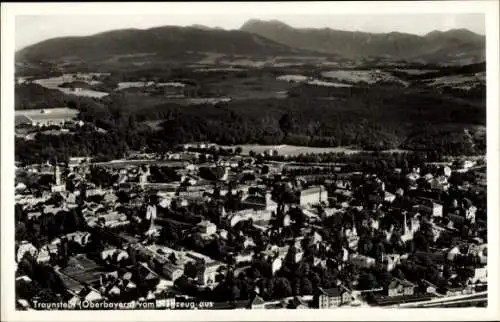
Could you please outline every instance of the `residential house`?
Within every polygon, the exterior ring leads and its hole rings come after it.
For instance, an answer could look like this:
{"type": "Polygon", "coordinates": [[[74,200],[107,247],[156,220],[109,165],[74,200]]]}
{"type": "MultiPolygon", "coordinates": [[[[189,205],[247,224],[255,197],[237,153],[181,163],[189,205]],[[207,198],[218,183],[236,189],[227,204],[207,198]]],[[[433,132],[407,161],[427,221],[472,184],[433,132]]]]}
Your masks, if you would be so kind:
{"type": "Polygon", "coordinates": [[[466,220],[468,220],[472,223],[474,223],[476,219],[476,217],[477,207],[471,205],[465,209],[465,216],[466,220]]]}
{"type": "Polygon", "coordinates": [[[335,308],[341,305],[350,303],[352,297],[349,291],[345,287],[340,286],[328,289],[318,288],[315,295],[313,297],[313,302],[315,306],[321,309],[335,308]]]}
{"type": "Polygon", "coordinates": [[[251,262],[254,256],[254,252],[251,250],[243,250],[243,251],[236,254],[234,258],[236,263],[247,262],[251,262]]]}
{"type": "Polygon", "coordinates": [[[41,247],[36,259],[38,263],[46,263],[50,262],[51,256],[59,254],[58,253],[59,249],[56,245],[52,244],[48,244],[42,247],[41,247]]]}
{"type": "Polygon", "coordinates": [[[430,294],[436,294],[437,292],[437,286],[428,281],[424,279],[423,278],[420,282],[420,289],[424,292],[430,294]]]}
{"type": "Polygon", "coordinates": [[[271,267],[273,276],[277,271],[279,271],[281,269],[282,265],[282,258],[278,256],[271,260],[271,267]]]}
{"type": "Polygon", "coordinates": [[[446,176],[440,176],[433,178],[430,182],[431,188],[432,190],[436,190],[447,191],[449,187],[449,184],[446,176]]]}
{"type": "Polygon", "coordinates": [[[17,262],[20,262],[25,255],[26,254],[28,253],[33,256],[36,256],[38,252],[37,248],[32,244],[27,241],[22,241],[19,246],[16,257],[17,262]]]}
{"type": "Polygon", "coordinates": [[[305,189],[301,191],[300,190],[299,201],[300,205],[303,206],[318,204],[329,201],[328,200],[328,193],[324,186],[318,186],[317,187],[313,187],[305,189]]]}
{"type": "Polygon", "coordinates": [[[201,234],[207,235],[211,235],[215,234],[217,230],[217,226],[213,223],[209,221],[205,220],[204,220],[197,224],[197,226],[200,230],[201,234]]]}
{"type": "Polygon", "coordinates": [[[456,247],[451,248],[449,252],[448,250],[447,256],[447,260],[449,261],[453,261],[456,257],[456,256],[461,254],[460,249],[458,246],[454,246],[456,247]]]}
{"type": "Polygon", "coordinates": [[[474,267],[474,276],[469,279],[470,282],[474,284],[479,282],[480,283],[487,283],[488,278],[487,277],[487,265],[480,267],[474,267]]]}
{"type": "Polygon", "coordinates": [[[265,301],[259,295],[255,295],[251,300],[249,305],[250,309],[264,309],[265,307],[265,301]]]}
{"type": "Polygon", "coordinates": [[[276,202],[272,200],[271,195],[268,191],[264,196],[258,195],[260,194],[251,195],[247,196],[242,202],[243,207],[251,208],[252,209],[257,210],[276,211],[277,209],[277,204],[276,202]]]}
{"type": "Polygon", "coordinates": [[[184,271],[180,266],[174,265],[171,263],[165,263],[162,269],[163,276],[164,275],[170,280],[174,281],[180,277],[184,274],[184,271]]]}
{"type": "Polygon", "coordinates": [[[443,205],[436,202],[432,200],[426,199],[421,199],[421,202],[413,207],[415,211],[420,212],[424,214],[427,214],[433,217],[442,217],[443,215],[443,205]]]}
{"type": "Polygon", "coordinates": [[[383,254],[382,257],[382,265],[383,263],[385,269],[389,272],[393,270],[400,262],[401,258],[400,254],[383,254]]]}
{"type": "Polygon", "coordinates": [[[198,283],[202,285],[206,285],[210,286],[211,285],[215,282],[218,272],[222,265],[221,263],[215,262],[211,262],[204,265],[204,267],[198,273],[197,279],[198,283]]]}
{"type": "Polygon", "coordinates": [[[71,233],[70,233],[66,235],[68,241],[72,241],[80,245],[80,246],[84,246],[88,244],[90,240],[90,236],[91,236],[89,232],[84,232],[79,231],[71,233]]]}
{"type": "Polygon", "coordinates": [[[385,191],[384,194],[384,201],[392,203],[396,198],[397,197],[393,194],[389,192],[385,191]]]}
{"type": "Polygon", "coordinates": [[[416,285],[412,283],[407,280],[402,280],[397,278],[393,278],[393,279],[387,287],[388,296],[392,297],[399,296],[409,296],[414,294],[414,290],[416,286],[416,285]]]}

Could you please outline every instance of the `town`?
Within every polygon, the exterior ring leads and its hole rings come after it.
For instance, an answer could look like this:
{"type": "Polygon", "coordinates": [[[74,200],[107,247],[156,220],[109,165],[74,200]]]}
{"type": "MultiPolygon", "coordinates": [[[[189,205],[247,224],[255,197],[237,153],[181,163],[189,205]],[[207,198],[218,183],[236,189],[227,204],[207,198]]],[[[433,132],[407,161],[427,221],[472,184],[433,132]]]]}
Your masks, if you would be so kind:
{"type": "Polygon", "coordinates": [[[340,15],[301,15],[297,21],[282,15],[267,21],[234,16],[234,27],[206,12],[206,19],[183,15],[191,20],[181,24],[171,9],[155,23],[152,15],[126,19],[110,14],[60,20],[55,16],[16,16],[16,42],[14,84],[14,155],[15,199],[5,218],[15,218],[15,235],[15,304],[18,311],[74,310],[187,310],[320,309],[387,308],[391,315],[395,308],[493,307],[488,301],[487,216],[487,162],[495,161],[487,147],[486,85],[487,77],[485,16],[477,17],[478,29],[459,22],[475,20],[458,14],[418,15],[419,33],[404,29],[407,17],[394,14],[392,26],[386,16],[374,15],[374,26],[350,30],[369,23],[368,15],[351,15],[341,24],[340,15]],[[33,23],[53,26],[54,35],[36,35],[33,23]],[[456,25],[444,28],[452,20],[456,25]]]}
{"type": "Polygon", "coordinates": [[[484,157],[429,159],[415,153],[337,153],[286,155],[277,147],[264,152],[242,151],[242,147],[226,148],[208,143],[182,144],[168,153],[131,152],[122,160],[97,162],[90,157],[71,157],[67,160],[50,160],[43,164],[16,164],[16,302],[19,309],[40,309],[40,303],[68,303],[62,309],[100,307],[98,303],[124,303],[134,307],[152,302],[151,308],[245,309],[320,308],[382,306],[485,305],[487,300],[486,166],[484,157]]]}

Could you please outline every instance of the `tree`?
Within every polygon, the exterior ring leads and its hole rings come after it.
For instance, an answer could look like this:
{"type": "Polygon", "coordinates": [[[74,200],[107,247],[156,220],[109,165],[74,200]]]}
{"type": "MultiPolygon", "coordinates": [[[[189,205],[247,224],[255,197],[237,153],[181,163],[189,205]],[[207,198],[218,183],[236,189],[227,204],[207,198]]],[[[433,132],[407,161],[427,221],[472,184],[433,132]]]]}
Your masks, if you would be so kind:
{"type": "Polygon", "coordinates": [[[273,297],[279,299],[288,297],[292,295],[292,288],[290,283],[287,278],[281,277],[276,279],[274,286],[273,295],[273,297]]]}
{"type": "Polygon", "coordinates": [[[241,293],[239,287],[235,285],[234,284],[231,288],[230,293],[230,297],[232,301],[239,299],[241,297],[241,293]]]}
{"type": "Polygon", "coordinates": [[[313,286],[311,282],[307,277],[303,277],[300,282],[300,294],[303,295],[311,295],[313,292],[313,286]]]}
{"type": "Polygon", "coordinates": [[[240,155],[242,152],[242,148],[239,146],[237,146],[234,151],[234,152],[236,155],[240,155]]]}
{"type": "Polygon", "coordinates": [[[293,125],[294,122],[292,118],[289,113],[286,113],[280,118],[279,123],[280,128],[285,135],[286,136],[292,131],[294,124],[293,125]]]}
{"type": "Polygon", "coordinates": [[[364,272],[360,275],[358,282],[358,284],[359,288],[364,290],[367,289],[373,289],[377,287],[378,285],[378,283],[375,277],[372,273],[364,272]]]}

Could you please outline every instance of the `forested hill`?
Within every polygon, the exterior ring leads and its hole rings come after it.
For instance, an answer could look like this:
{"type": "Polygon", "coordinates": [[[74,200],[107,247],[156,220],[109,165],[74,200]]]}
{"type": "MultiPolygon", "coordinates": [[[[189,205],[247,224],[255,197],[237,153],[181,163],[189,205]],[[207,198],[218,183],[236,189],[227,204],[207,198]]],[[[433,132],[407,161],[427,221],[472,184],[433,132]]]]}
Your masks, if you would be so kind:
{"type": "Polygon", "coordinates": [[[291,47],[318,51],[322,52],[339,54],[345,57],[352,58],[363,56],[376,56],[391,57],[395,59],[415,60],[431,63],[447,63],[451,62],[469,64],[485,60],[485,36],[474,33],[466,29],[457,29],[446,31],[434,31],[422,36],[398,32],[382,33],[353,32],[349,31],[335,30],[328,28],[319,29],[307,28],[294,28],[279,21],[264,21],[253,19],[248,21],[242,26],[241,30],[254,33],[291,47]]]}
{"type": "MultiPolygon", "coordinates": [[[[151,151],[166,151],[177,144],[196,141],[208,141],[221,144],[246,144],[250,143],[306,145],[324,147],[348,146],[369,150],[380,150],[397,148],[438,153],[442,155],[475,154],[485,153],[485,137],[484,132],[486,112],[483,98],[472,99],[462,98],[451,93],[407,89],[390,86],[377,86],[361,88],[321,88],[305,85],[293,88],[288,99],[269,99],[234,101],[226,104],[193,106],[180,106],[170,103],[155,105],[143,105],[139,108],[127,108],[127,96],[119,95],[96,101],[63,94],[57,91],[51,91],[51,101],[79,109],[82,120],[106,130],[104,135],[87,128],[81,129],[77,135],[54,135],[39,134],[37,140],[27,141],[16,139],[16,159],[25,162],[42,162],[55,156],[63,160],[72,155],[95,155],[103,159],[122,157],[126,151],[146,148],[151,151]],[[151,121],[158,125],[153,128],[148,126],[151,121]],[[332,99],[319,99],[326,96],[332,99]]],[[[26,107],[20,102],[19,108],[42,106],[36,104],[37,84],[17,86],[16,91],[25,95],[35,95],[26,107]]],[[[38,104],[47,104],[39,100],[38,104]]]]}
{"type": "Polygon", "coordinates": [[[207,29],[196,27],[165,26],[146,30],[134,29],[117,30],[84,37],[66,37],[50,39],[27,47],[16,53],[16,61],[26,61],[55,60],[63,58],[76,58],[87,61],[109,58],[118,55],[135,55],[140,54],[147,55],[166,56],[191,52],[211,52],[229,54],[268,55],[300,54],[301,50],[294,49],[261,36],[237,30],[230,31],[217,29],[207,29]]]}

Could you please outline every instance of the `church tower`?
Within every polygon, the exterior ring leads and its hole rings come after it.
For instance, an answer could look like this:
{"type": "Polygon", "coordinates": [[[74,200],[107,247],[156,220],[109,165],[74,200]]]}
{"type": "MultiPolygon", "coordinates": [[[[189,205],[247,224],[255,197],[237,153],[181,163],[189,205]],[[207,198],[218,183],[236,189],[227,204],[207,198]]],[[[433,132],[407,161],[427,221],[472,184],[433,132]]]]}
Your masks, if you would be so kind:
{"type": "Polygon", "coordinates": [[[57,186],[61,185],[61,171],[59,167],[56,162],[56,164],[54,170],[55,183],[57,186]]]}
{"type": "Polygon", "coordinates": [[[403,235],[409,234],[407,233],[409,232],[408,227],[406,213],[406,211],[404,211],[403,214],[404,218],[403,216],[403,235]]]}

